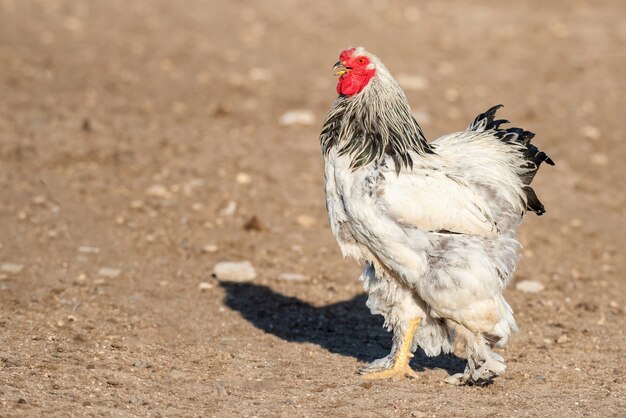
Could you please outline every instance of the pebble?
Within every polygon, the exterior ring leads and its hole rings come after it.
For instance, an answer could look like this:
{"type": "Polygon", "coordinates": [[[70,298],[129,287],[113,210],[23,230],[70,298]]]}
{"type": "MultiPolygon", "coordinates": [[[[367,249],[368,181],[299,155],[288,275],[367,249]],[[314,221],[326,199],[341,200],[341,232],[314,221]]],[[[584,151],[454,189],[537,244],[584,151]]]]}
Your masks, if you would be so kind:
{"type": "Polygon", "coordinates": [[[231,216],[235,214],[237,210],[237,203],[233,200],[229,200],[223,208],[219,210],[219,215],[222,216],[231,216]]]}
{"type": "MultiPolygon", "coordinates": [[[[144,202],[141,200],[135,200],[130,203],[130,207],[133,209],[139,209],[143,207],[144,206],[144,202]]],[[[123,216],[122,218],[122,223],[123,221],[123,216]]]]}
{"type": "Polygon", "coordinates": [[[250,70],[248,74],[249,79],[253,81],[268,81],[272,79],[272,75],[271,71],[265,68],[256,67],[251,69],[250,70]]]}
{"type": "Polygon", "coordinates": [[[567,343],[566,342],[570,340],[569,339],[567,336],[568,335],[563,334],[555,341],[559,344],[567,343]]]}
{"type": "Polygon", "coordinates": [[[121,273],[121,269],[109,267],[103,267],[99,269],[98,274],[101,276],[109,278],[114,278],[118,277],[121,273]]]}
{"type": "Polygon", "coordinates": [[[203,252],[208,253],[213,253],[217,252],[219,248],[218,247],[216,244],[206,244],[202,249],[203,252]]]}
{"type": "Polygon", "coordinates": [[[203,187],[206,183],[206,181],[200,178],[194,178],[190,180],[183,184],[182,189],[183,193],[187,196],[192,196],[194,193],[196,189],[203,187]]]}
{"type": "Polygon", "coordinates": [[[545,289],[543,284],[537,281],[531,280],[522,280],[516,284],[516,289],[526,293],[538,293],[544,290],[545,289]]]}
{"type": "Polygon", "coordinates": [[[252,264],[248,261],[242,261],[240,262],[220,262],[215,265],[213,273],[218,279],[222,280],[238,282],[247,282],[253,280],[256,276],[256,272],[252,264]]]}
{"type": "Polygon", "coordinates": [[[99,248],[90,246],[83,245],[78,247],[78,252],[83,253],[87,253],[96,254],[100,253],[100,249],[99,248]]]}
{"type": "Polygon", "coordinates": [[[261,231],[265,230],[265,228],[257,216],[252,216],[243,226],[246,231],[261,231]]]}
{"type": "Polygon", "coordinates": [[[445,91],[444,96],[447,101],[452,102],[457,102],[460,98],[461,96],[457,89],[451,88],[450,88],[445,91]]]}
{"type": "Polygon", "coordinates": [[[428,80],[424,77],[420,75],[414,74],[400,74],[397,76],[397,80],[403,89],[408,90],[424,90],[428,88],[429,84],[428,80]]]}
{"type": "Polygon", "coordinates": [[[280,116],[278,123],[283,126],[302,125],[313,125],[315,122],[315,116],[312,111],[302,109],[300,110],[292,110],[287,112],[280,116]]]}
{"type": "Polygon", "coordinates": [[[32,199],[32,203],[36,205],[42,205],[46,203],[46,197],[42,195],[37,195],[39,196],[34,196],[32,199]]]}
{"type": "Polygon", "coordinates": [[[236,176],[236,182],[243,185],[246,185],[251,183],[252,179],[250,175],[244,172],[238,172],[236,176]]]}
{"type": "Polygon", "coordinates": [[[296,220],[299,225],[305,228],[310,228],[316,224],[316,220],[312,216],[303,214],[304,215],[301,215],[297,216],[296,220]]]}
{"type": "Polygon", "coordinates": [[[298,282],[307,280],[307,277],[303,275],[298,273],[294,273],[284,272],[279,275],[279,280],[290,281],[294,281],[298,282]]]}
{"type": "Polygon", "coordinates": [[[0,265],[0,270],[8,273],[15,274],[19,273],[24,269],[24,265],[20,264],[7,262],[0,265]]]}
{"type": "Polygon", "coordinates": [[[148,401],[141,397],[137,396],[134,396],[130,398],[128,402],[132,404],[139,405],[143,406],[148,404],[148,401]]]}
{"type": "Polygon", "coordinates": [[[135,367],[140,368],[151,368],[152,366],[152,365],[148,360],[142,359],[137,359],[139,360],[135,360],[132,365],[135,367]]]}
{"type": "Polygon", "coordinates": [[[609,163],[609,159],[607,155],[602,153],[596,153],[591,156],[591,162],[596,165],[601,166],[605,166],[609,163]]]}
{"type": "Polygon", "coordinates": [[[214,287],[213,284],[212,284],[208,282],[201,282],[198,284],[198,288],[200,291],[204,291],[212,289],[214,287]]]}
{"type": "Polygon", "coordinates": [[[170,191],[163,185],[159,184],[155,184],[146,189],[146,195],[153,197],[164,199],[171,199],[172,195],[170,191]]]}
{"type": "Polygon", "coordinates": [[[595,127],[590,125],[586,125],[586,126],[581,127],[580,132],[582,136],[593,141],[600,139],[601,133],[599,129],[595,127]]]}
{"type": "Polygon", "coordinates": [[[214,395],[221,396],[227,396],[228,394],[227,390],[226,389],[223,384],[218,382],[213,385],[212,391],[214,395]]]}

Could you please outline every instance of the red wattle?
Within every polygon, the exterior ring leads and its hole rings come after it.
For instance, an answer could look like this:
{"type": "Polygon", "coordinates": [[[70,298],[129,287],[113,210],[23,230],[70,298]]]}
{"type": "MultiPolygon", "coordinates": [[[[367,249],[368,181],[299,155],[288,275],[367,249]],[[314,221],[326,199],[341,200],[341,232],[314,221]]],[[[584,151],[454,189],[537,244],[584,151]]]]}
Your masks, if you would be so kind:
{"type": "Polygon", "coordinates": [[[352,96],[361,92],[369,82],[371,78],[375,75],[375,69],[356,72],[354,71],[349,71],[339,78],[337,86],[337,93],[347,96],[352,96]]]}

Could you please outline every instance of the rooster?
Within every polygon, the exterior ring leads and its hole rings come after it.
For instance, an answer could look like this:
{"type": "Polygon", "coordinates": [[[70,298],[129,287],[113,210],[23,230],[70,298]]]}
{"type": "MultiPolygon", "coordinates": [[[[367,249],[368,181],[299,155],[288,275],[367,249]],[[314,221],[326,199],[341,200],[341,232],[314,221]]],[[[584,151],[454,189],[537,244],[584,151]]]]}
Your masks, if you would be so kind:
{"type": "Polygon", "coordinates": [[[447,383],[486,386],[505,371],[504,358],[492,350],[496,346],[503,346],[517,329],[511,308],[502,294],[515,269],[519,247],[516,229],[527,210],[541,215],[546,211],[530,185],[542,161],[553,166],[553,161],[530,142],[535,134],[519,128],[502,128],[508,121],[494,117],[500,104],[479,115],[465,131],[448,134],[428,144],[412,113],[404,92],[380,60],[360,46],[343,51],[334,67],[339,95],[326,115],[320,137],[324,166],[326,200],[330,226],[344,256],[356,258],[364,265],[360,279],[368,295],[367,306],[373,314],[383,314],[386,328],[393,332],[392,351],[388,356],[374,361],[360,372],[370,379],[418,377],[408,364],[418,346],[429,356],[453,352],[455,338],[464,343],[467,359],[465,372],[449,376],[447,383]]]}

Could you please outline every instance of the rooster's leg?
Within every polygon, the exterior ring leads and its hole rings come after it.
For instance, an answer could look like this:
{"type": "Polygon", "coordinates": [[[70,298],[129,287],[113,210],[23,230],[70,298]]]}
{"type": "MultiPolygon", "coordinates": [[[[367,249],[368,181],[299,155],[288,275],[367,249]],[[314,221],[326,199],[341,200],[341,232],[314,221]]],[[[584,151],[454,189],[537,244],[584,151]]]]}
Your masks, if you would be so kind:
{"type": "Polygon", "coordinates": [[[361,371],[364,378],[369,380],[407,377],[414,378],[418,378],[417,373],[409,367],[410,360],[413,356],[411,349],[414,334],[420,322],[420,317],[409,322],[407,327],[401,336],[401,340],[395,349],[389,357],[380,360],[374,363],[369,367],[361,371]]]}

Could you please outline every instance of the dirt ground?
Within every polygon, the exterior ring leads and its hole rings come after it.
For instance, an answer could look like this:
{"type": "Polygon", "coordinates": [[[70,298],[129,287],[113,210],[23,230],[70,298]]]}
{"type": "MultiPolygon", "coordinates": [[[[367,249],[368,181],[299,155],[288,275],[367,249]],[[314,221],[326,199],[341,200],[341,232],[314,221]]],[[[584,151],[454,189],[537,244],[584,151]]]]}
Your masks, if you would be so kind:
{"type": "Polygon", "coordinates": [[[626,4],[623,0],[498,2],[324,1],[295,2],[122,0],[0,0],[0,416],[276,416],[521,417],[626,416],[625,287],[624,283],[626,120],[626,4]],[[430,359],[418,353],[412,363],[422,379],[366,383],[355,372],[360,366],[389,352],[390,336],[366,308],[355,262],[342,259],[327,225],[318,134],[323,116],[336,94],[331,69],[341,49],[360,44],[377,54],[401,81],[428,138],[465,128],[474,116],[495,104],[504,103],[501,115],[538,134],[535,142],[558,163],[540,170],[535,188],[549,212],[543,217],[528,216],[521,230],[524,257],[507,293],[521,329],[502,352],[508,361],[507,373],[488,388],[452,387],[441,381],[464,367],[464,360],[449,356],[430,359]],[[259,276],[248,283],[219,282],[211,275],[216,262],[250,260],[259,276]],[[298,108],[313,113],[313,122],[286,126],[279,123],[280,115],[298,108]],[[526,294],[514,286],[521,280],[538,280],[546,289],[526,294]]]}

